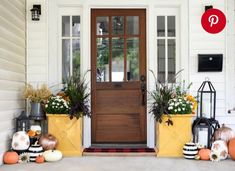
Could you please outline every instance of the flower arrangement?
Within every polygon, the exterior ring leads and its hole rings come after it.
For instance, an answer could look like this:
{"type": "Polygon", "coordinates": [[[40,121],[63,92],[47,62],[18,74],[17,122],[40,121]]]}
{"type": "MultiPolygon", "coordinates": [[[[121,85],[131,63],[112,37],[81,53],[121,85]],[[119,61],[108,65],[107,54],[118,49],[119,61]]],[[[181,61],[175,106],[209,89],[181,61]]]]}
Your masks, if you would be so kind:
{"type": "Polygon", "coordinates": [[[27,84],[25,88],[23,93],[23,97],[30,100],[32,102],[40,103],[47,99],[51,94],[52,94],[50,90],[47,86],[46,84],[42,84],[41,87],[37,88],[34,88],[31,84],[27,84]]]}
{"type": "Polygon", "coordinates": [[[55,114],[67,114],[69,113],[70,105],[69,101],[66,101],[62,96],[56,95],[58,96],[53,96],[49,97],[49,98],[46,104],[45,105],[45,109],[46,113],[55,114]]]}
{"type": "Polygon", "coordinates": [[[188,114],[193,113],[194,115],[197,104],[196,99],[191,95],[187,94],[182,96],[177,96],[169,100],[168,104],[168,108],[169,114],[176,114],[174,113],[181,114],[188,114]]]}
{"type": "MultiPolygon", "coordinates": [[[[194,114],[197,107],[197,102],[195,97],[190,94],[189,95],[189,90],[192,84],[191,82],[185,89],[185,80],[181,83],[177,83],[165,84],[158,81],[156,81],[156,78],[153,72],[154,71],[150,71],[153,73],[156,83],[156,87],[150,94],[152,102],[151,109],[150,107],[150,111],[154,116],[155,120],[161,124],[163,115],[167,115],[168,119],[167,123],[168,125],[172,125],[173,123],[170,114],[194,114]]],[[[176,80],[176,75],[175,78],[176,80]]]]}

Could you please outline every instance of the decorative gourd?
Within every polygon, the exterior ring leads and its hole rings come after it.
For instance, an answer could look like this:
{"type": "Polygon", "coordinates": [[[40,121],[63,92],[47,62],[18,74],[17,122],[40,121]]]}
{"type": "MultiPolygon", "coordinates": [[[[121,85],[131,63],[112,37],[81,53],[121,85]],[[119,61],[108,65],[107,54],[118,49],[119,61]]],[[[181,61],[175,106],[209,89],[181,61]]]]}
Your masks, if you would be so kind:
{"type": "Polygon", "coordinates": [[[226,141],[220,140],[215,141],[213,144],[212,143],[210,158],[213,161],[218,161],[226,159],[228,156],[228,150],[226,141]]]}
{"type": "Polygon", "coordinates": [[[57,141],[56,137],[51,134],[45,134],[47,135],[42,135],[39,140],[39,144],[43,147],[44,150],[51,150],[55,149],[56,145],[57,145],[57,141]]]}
{"type": "Polygon", "coordinates": [[[30,162],[35,162],[37,156],[42,155],[43,151],[43,149],[41,145],[35,144],[33,145],[31,145],[28,150],[28,151],[30,158],[30,162]]]}
{"type": "Polygon", "coordinates": [[[230,140],[229,143],[228,148],[230,156],[234,161],[235,159],[235,138],[234,138],[230,140]]]}
{"type": "Polygon", "coordinates": [[[36,163],[40,164],[45,162],[45,157],[44,159],[43,155],[40,155],[36,157],[36,163]]]}
{"type": "Polygon", "coordinates": [[[27,133],[29,137],[32,137],[36,136],[36,132],[32,130],[29,130],[27,133]]]}
{"type": "Polygon", "coordinates": [[[230,128],[225,126],[225,124],[222,124],[222,127],[216,130],[214,134],[214,140],[223,140],[227,142],[228,143],[230,139],[235,138],[235,134],[233,130],[230,128]]]}
{"type": "Polygon", "coordinates": [[[44,152],[43,155],[45,159],[45,161],[51,162],[58,161],[62,159],[62,152],[58,150],[48,150],[44,152]]]}
{"type": "Polygon", "coordinates": [[[195,159],[195,157],[198,153],[198,149],[195,143],[189,142],[191,143],[186,143],[183,148],[183,150],[184,158],[189,159],[195,159]]]}
{"type": "Polygon", "coordinates": [[[30,130],[34,131],[36,134],[36,135],[40,135],[41,133],[41,126],[39,125],[31,125],[30,130]]]}
{"type": "Polygon", "coordinates": [[[30,144],[30,142],[29,137],[25,131],[17,131],[19,132],[14,133],[12,140],[12,149],[16,151],[23,151],[28,149],[30,144]]]}
{"type": "Polygon", "coordinates": [[[18,163],[19,157],[19,155],[14,151],[8,151],[7,153],[6,151],[3,157],[3,160],[5,164],[14,164],[18,163]]]}
{"type": "Polygon", "coordinates": [[[209,149],[202,148],[204,149],[199,150],[198,155],[199,155],[201,160],[209,160],[210,158],[210,156],[211,150],[209,149]]]}

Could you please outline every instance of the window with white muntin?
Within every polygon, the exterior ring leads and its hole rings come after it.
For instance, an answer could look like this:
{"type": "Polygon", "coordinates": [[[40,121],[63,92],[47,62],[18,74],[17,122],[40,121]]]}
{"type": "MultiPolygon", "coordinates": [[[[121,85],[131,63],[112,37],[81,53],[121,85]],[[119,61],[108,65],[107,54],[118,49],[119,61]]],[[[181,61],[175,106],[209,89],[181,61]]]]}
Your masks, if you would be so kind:
{"type": "Polygon", "coordinates": [[[176,66],[177,60],[176,62],[177,52],[177,30],[176,15],[168,14],[170,15],[165,14],[167,15],[157,15],[157,69],[158,73],[157,76],[158,80],[162,83],[171,83],[175,82],[174,78],[176,73],[176,66]]]}
{"type": "Polygon", "coordinates": [[[61,18],[61,49],[62,65],[61,70],[62,68],[62,81],[64,81],[68,79],[72,74],[80,74],[80,30],[81,26],[80,17],[79,15],[62,15],[61,18]]]}

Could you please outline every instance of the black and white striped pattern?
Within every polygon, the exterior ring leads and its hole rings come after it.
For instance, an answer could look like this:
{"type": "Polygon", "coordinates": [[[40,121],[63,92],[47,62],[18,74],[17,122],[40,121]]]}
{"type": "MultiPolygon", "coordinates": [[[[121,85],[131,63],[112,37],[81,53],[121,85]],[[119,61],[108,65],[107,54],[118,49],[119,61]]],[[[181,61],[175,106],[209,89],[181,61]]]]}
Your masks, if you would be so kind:
{"type": "Polygon", "coordinates": [[[30,162],[35,162],[37,156],[44,154],[43,153],[43,148],[39,145],[31,145],[28,150],[28,151],[30,158],[30,162]]]}
{"type": "Polygon", "coordinates": [[[183,148],[183,150],[184,158],[189,159],[194,159],[195,157],[198,153],[198,149],[195,143],[186,143],[183,148]]]}

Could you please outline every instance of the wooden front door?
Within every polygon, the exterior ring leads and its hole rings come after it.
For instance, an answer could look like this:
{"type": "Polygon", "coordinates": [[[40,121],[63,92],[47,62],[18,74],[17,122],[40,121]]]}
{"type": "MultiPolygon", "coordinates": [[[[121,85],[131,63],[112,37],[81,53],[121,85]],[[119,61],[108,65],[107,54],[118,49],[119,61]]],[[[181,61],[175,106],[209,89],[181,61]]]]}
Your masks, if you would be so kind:
{"type": "Polygon", "coordinates": [[[92,9],[91,14],[91,41],[92,89],[92,143],[146,143],[146,20],[145,22],[146,12],[144,9],[92,9]]]}

